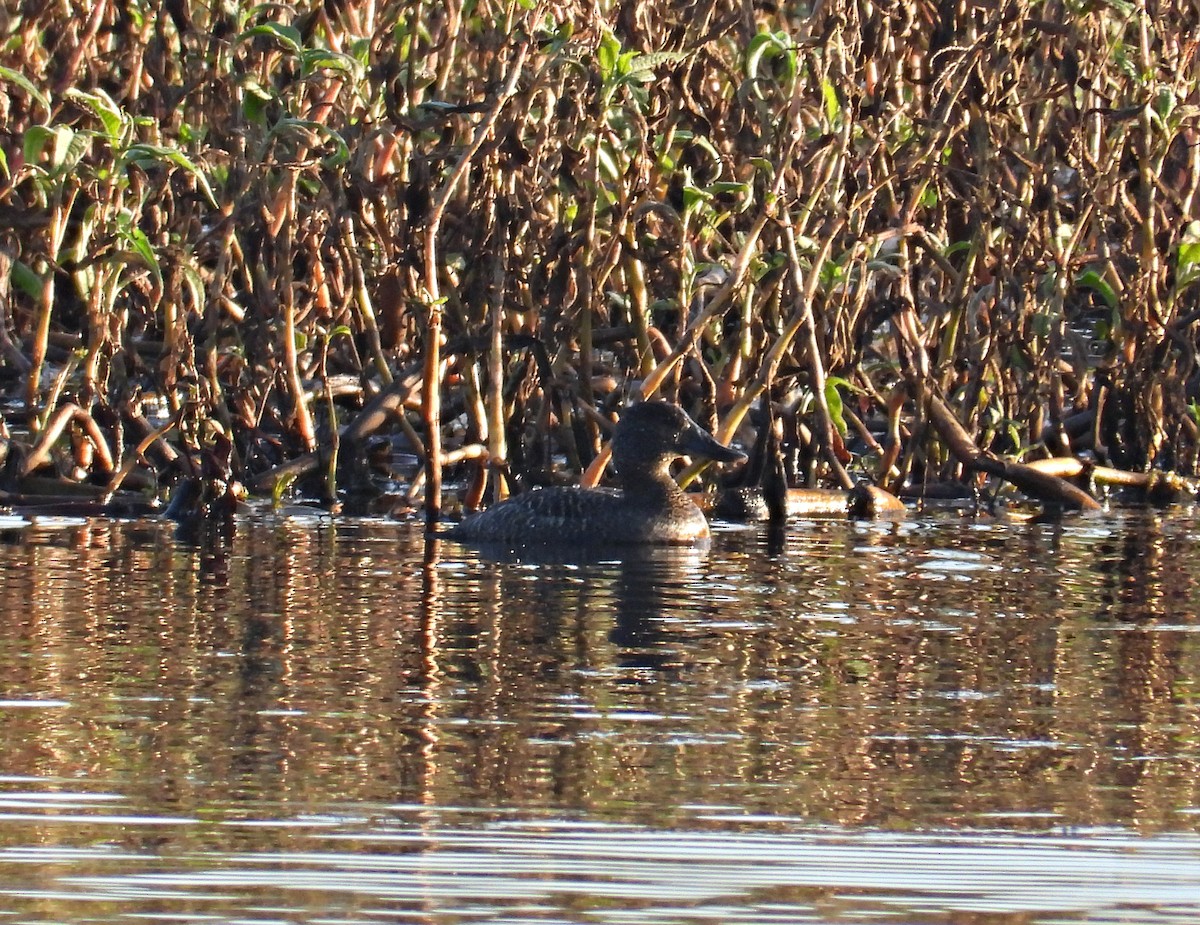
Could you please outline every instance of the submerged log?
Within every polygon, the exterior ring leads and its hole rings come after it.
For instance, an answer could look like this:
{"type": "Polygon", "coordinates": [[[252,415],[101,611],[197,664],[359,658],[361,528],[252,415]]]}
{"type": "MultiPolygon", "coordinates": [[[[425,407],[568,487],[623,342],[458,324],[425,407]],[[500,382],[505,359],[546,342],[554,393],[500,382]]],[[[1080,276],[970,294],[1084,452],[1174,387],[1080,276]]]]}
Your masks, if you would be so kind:
{"type": "Polygon", "coordinates": [[[0,507],[26,518],[39,517],[154,517],[160,512],[156,504],[140,493],[119,492],[111,496],[102,487],[42,478],[25,480],[20,491],[0,491],[0,507]]]}

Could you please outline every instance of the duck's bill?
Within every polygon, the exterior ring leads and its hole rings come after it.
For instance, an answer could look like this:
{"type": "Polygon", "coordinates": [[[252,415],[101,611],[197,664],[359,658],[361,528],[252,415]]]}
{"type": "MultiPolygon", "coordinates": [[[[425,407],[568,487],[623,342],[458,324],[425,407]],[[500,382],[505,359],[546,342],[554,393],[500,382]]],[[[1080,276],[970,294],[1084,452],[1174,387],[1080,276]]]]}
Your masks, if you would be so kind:
{"type": "Polygon", "coordinates": [[[686,435],[680,448],[685,453],[690,456],[699,456],[718,462],[735,462],[747,459],[746,454],[741,451],[731,447],[724,446],[708,433],[697,427],[686,435]]]}

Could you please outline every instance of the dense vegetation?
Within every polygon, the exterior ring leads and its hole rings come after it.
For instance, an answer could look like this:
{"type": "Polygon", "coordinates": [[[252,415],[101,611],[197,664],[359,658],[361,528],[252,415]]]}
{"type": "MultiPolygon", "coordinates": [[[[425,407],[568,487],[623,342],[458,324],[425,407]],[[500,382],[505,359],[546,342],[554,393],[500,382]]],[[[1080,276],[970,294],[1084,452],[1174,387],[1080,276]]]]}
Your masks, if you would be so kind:
{"type": "Polygon", "coordinates": [[[439,499],[442,465],[472,460],[469,504],[483,499],[489,472],[544,479],[562,454],[576,473],[596,458],[608,414],[637,391],[677,397],[724,437],[750,441],[774,418],[791,480],[848,486],[856,470],[888,487],[961,477],[981,459],[1086,453],[1122,468],[1197,472],[1199,226],[1191,223],[1200,176],[1196,126],[1198,11],[1189,3],[933,2],[830,0],[808,7],[757,2],[328,0],[322,5],[24,0],[0,20],[0,388],[4,389],[9,490],[43,469],[99,485],[164,486],[183,472],[236,477],[264,492],[294,474],[318,473],[325,494],[365,484],[371,434],[398,432],[439,499]]]}

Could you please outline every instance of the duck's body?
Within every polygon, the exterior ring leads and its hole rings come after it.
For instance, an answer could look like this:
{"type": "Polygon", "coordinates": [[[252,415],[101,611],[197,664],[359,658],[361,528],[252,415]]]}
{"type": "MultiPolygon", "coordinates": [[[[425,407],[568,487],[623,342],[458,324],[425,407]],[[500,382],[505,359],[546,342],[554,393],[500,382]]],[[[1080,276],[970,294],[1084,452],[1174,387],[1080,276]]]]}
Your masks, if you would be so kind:
{"type": "Polygon", "coordinates": [[[702,456],[718,461],[733,461],[745,458],[741,452],[722,446],[678,407],[660,402],[646,402],[628,408],[615,429],[613,440],[613,458],[621,483],[621,490],[562,488],[535,490],[500,503],[468,517],[445,534],[453,539],[484,543],[599,545],[626,544],[690,544],[709,536],[708,522],[701,510],[677,485],[668,471],[672,461],[682,455],[702,456]]]}

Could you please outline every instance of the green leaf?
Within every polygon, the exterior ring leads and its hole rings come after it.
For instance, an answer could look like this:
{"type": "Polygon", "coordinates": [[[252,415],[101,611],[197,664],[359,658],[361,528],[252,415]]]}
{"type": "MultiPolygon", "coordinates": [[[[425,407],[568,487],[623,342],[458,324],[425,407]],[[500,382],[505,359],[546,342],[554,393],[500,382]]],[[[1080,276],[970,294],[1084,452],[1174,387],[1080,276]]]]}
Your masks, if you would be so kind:
{"type": "Polygon", "coordinates": [[[761,60],[769,47],[773,47],[776,42],[774,34],[766,31],[761,31],[756,34],[747,47],[745,63],[745,71],[748,77],[752,79],[757,78],[761,60]]]}
{"type": "Polygon", "coordinates": [[[1178,248],[1177,269],[1178,273],[1182,275],[1192,271],[1200,261],[1200,221],[1192,221],[1184,229],[1182,240],[1178,248]]]}
{"type": "Polygon", "coordinates": [[[129,116],[123,112],[107,93],[99,89],[87,92],[74,88],[69,88],[64,95],[68,98],[89,109],[97,116],[104,128],[104,133],[112,144],[119,144],[124,134],[124,128],[132,122],[129,116]]]}
{"type": "Polygon", "coordinates": [[[350,154],[348,146],[344,138],[338,133],[324,124],[310,120],[291,118],[286,118],[275,124],[268,136],[272,138],[288,133],[299,132],[309,132],[319,136],[323,136],[334,143],[336,152],[323,160],[327,166],[335,166],[348,162],[350,154]]]}
{"type": "Polygon", "coordinates": [[[181,123],[179,130],[180,141],[185,144],[201,142],[205,136],[206,132],[204,127],[193,126],[187,123],[181,123]]]}
{"type": "Polygon", "coordinates": [[[841,111],[841,104],[836,89],[831,82],[824,79],[821,83],[821,89],[826,119],[831,124],[837,122],[841,111]]]}
{"type": "Polygon", "coordinates": [[[736,208],[736,212],[743,212],[753,204],[753,185],[748,183],[725,181],[720,181],[706,186],[706,191],[713,197],[732,194],[736,195],[738,202],[736,208]]]}
{"type": "Polygon", "coordinates": [[[353,41],[350,47],[352,57],[357,61],[361,68],[365,69],[369,64],[370,58],[371,40],[366,37],[353,41]]]}
{"type": "Polygon", "coordinates": [[[65,126],[58,126],[55,130],[55,139],[54,162],[56,170],[62,173],[66,173],[74,169],[87,153],[91,145],[91,139],[83,133],[76,132],[65,126]]]}
{"type": "Polygon", "coordinates": [[[157,282],[161,285],[162,281],[161,267],[153,248],[144,232],[138,228],[131,228],[127,236],[130,245],[134,251],[151,271],[157,282]]]}
{"type": "Polygon", "coordinates": [[[336,71],[357,78],[362,71],[358,61],[354,58],[345,54],[326,49],[306,49],[301,54],[301,70],[306,77],[321,69],[336,71]]]}
{"type": "Polygon", "coordinates": [[[852,658],[845,660],[842,664],[842,670],[846,678],[854,682],[862,681],[868,679],[871,675],[871,663],[864,659],[856,659],[852,658]]]}
{"type": "Polygon", "coordinates": [[[567,45],[574,32],[574,25],[570,19],[566,19],[554,31],[549,33],[543,32],[539,44],[541,53],[550,57],[558,55],[567,45]]]}
{"type": "Polygon", "coordinates": [[[638,56],[637,51],[628,51],[620,54],[617,59],[615,69],[615,73],[618,78],[623,78],[629,75],[633,68],[633,62],[638,56]]]}
{"type": "Polygon", "coordinates": [[[850,386],[849,382],[841,377],[829,376],[825,382],[824,393],[826,404],[829,410],[831,421],[837,429],[840,435],[845,436],[848,430],[844,415],[844,405],[838,386],[850,386]]]}
{"type": "Polygon", "coordinates": [[[134,223],[133,215],[127,210],[123,210],[117,217],[117,229],[120,237],[143,262],[153,275],[157,283],[160,287],[163,282],[161,267],[156,253],[145,232],[134,223]]]}
{"type": "Polygon", "coordinates": [[[833,260],[826,260],[822,265],[820,269],[820,279],[822,284],[825,288],[829,288],[843,280],[845,274],[842,266],[833,260]]]}
{"type": "Polygon", "coordinates": [[[195,177],[197,183],[213,207],[217,208],[217,203],[209,182],[203,172],[181,151],[177,149],[148,144],[135,144],[126,149],[121,159],[123,163],[133,163],[143,167],[150,162],[162,162],[174,165],[183,169],[195,177]]]}
{"type": "Polygon", "coordinates": [[[278,508],[282,506],[284,496],[296,479],[295,473],[287,473],[276,480],[272,488],[272,503],[273,507],[278,508]]]}
{"type": "Polygon", "coordinates": [[[272,22],[255,26],[240,33],[235,40],[235,46],[259,36],[264,36],[274,39],[286,49],[294,54],[298,55],[302,53],[303,40],[300,31],[294,27],[272,22]]]}
{"type": "Polygon", "coordinates": [[[703,204],[710,202],[712,197],[704,190],[690,184],[685,184],[682,191],[684,208],[685,213],[690,211],[703,204]]]}
{"type": "Polygon", "coordinates": [[[766,252],[755,263],[757,270],[758,279],[769,273],[777,271],[788,264],[788,256],[782,252],[766,252]]]}
{"type": "Polygon", "coordinates": [[[745,68],[747,76],[751,79],[766,77],[774,79],[774,75],[759,74],[766,62],[781,59],[784,64],[784,82],[790,84],[796,76],[797,66],[794,48],[786,33],[763,31],[755,35],[747,49],[745,68]]]}
{"type": "Polygon", "coordinates": [[[606,142],[599,146],[597,153],[598,162],[602,172],[611,180],[616,181],[620,179],[621,175],[621,169],[615,156],[609,144],[606,142]]]}
{"type": "Polygon", "coordinates": [[[242,108],[243,114],[248,121],[261,126],[265,126],[267,121],[266,114],[266,108],[276,97],[252,77],[242,82],[243,95],[242,100],[242,108]]]}
{"type": "Polygon", "coordinates": [[[1158,117],[1161,123],[1166,124],[1168,118],[1175,108],[1177,102],[1174,94],[1168,87],[1162,86],[1159,90],[1153,101],[1152,106],[1153,110],[1158,117]]]}
{"type": "Polygon", "coordinates": [[[1079,275],[1075,281],[1076,285],[1093,290],[1098,293],[1106,305],[1111,309],[1116,309],[1119,304],[1119,300],[1111,285],[1094,269],[1088,269],[1079,275]]]}
{"type": "Polygon", "coordinates": [[[26,263],[14,259],[10,273],[10,278],[13,285],[32,299],[36,301],[41,299],[45,285],[43,279],[31,268],[26,263]]]}
{"type": "Polygon", "coordinates": [[[613,79],[621,51],[620,43],[612,33],[606,30],[597,48],[597,63],[602,81],[607,84],[613,79]]]}
{"type": "Polygon", "coordinates": [[[39,160],[47,142],[52,136],[49,128],[41,125],[32,126],[25,132],[23,140],[23,155],[26,162],[30,164],[36,164],[39,160]]]}
{"type": "Polygon", "coordinates": [[[0,79],[15,84],[23,90],[43,108],[49,111],[50,105],[48,98],[23,74],[9,67],[0,66],[0,79]]]}
{"type": "Polygon", "coordinates": [[[688,59],[688,54],[683,52],[657,52],[637,55],[630,59],[628,74],[632,75],[644,72],[651,74],[658,68],[664,65],[678,64],[688,59]]]}
{"type": "Polygon", "coordinates": [[[51,127],[38,125],[30,127],[26,132],[23,141],[23,150],[26,162],[32,165],[38,164],[49,145],[47,172],[54,176],[60,176],[68,172],[82,159],[90,143],[89,137],[83,133],[77,133],[67,126],[60,125],[51,127]]]}

